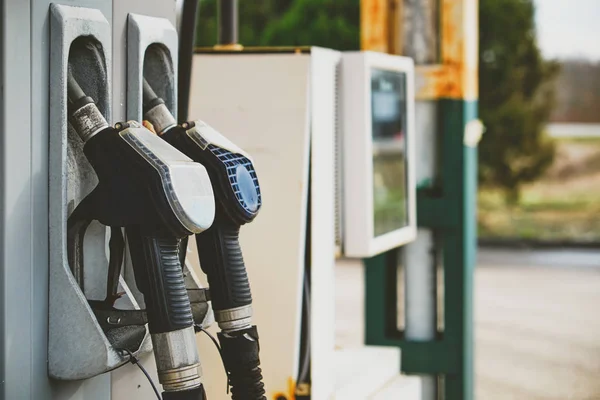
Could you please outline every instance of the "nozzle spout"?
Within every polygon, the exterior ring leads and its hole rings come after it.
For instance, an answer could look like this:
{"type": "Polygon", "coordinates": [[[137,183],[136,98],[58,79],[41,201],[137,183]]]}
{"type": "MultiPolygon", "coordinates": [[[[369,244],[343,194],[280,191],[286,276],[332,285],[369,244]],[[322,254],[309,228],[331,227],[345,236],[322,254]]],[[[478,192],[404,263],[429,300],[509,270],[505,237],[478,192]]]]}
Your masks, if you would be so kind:
{"type": "Polygon", "coordinates": [[[146,107],[150,106],[151,109],[151,104],[155,102],[160,100],[155,92],[145,78],[143,78],[143,96],[144,112],[148,111],[147,110],[146,107]]]}
{"type": "Polygon", "coordinates": [[[173,127],[177,125],[177,122],[165,104],[164,100],[159,97],[144,77],[143,79],[143,86],[142,90],[143,104],[143,118],[147,120],[152,124],[159,135],[163,134],[173,127]]]}
{"type": "Polygon", "coordinates": [[[75,103],[79,100],[86,97],[86,95],[78,83],[75,79],[72,73],[70,68],[68,68],[67,77],[67,94],[69,103],[75,103]]]}

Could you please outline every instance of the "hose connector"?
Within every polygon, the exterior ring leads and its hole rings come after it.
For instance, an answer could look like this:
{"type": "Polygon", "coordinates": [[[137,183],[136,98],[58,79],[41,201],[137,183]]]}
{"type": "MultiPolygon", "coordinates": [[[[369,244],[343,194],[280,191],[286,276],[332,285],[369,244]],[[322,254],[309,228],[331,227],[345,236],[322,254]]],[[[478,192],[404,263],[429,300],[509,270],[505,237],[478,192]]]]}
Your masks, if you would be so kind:
{"type": "Polygon", "coordinates": [[[157,368],[159,381],[165,391],[180,391],[189,390],[201,386],[201,378],[200,361],[196,345],[194,328],[191,326],[185,329],[168,332],[152,334],[152,340],[157,368]]]}
{"type": "Polygon", "coordinates": [[[226,332],[235,331],[246,329],[251,327],[251,318],[253,313],[251,304],[243,306],[229,309],[219,310],[213,310],[215,318],[220,328],[221,329],[226,332]]]}
{"type": "Polygon", "coordinates": [[[74,77],[69,69],[67,73],[67,87],[68,109],[68,119],[71,124],[82,140],[85,143],[99,132],[109,127],[108,123],[94,102],[92,98],[86,95],[74,77]]]}
{"type": "Polygon", "coordinates": [[[143,88],[142,92],[143,104],[143,118],[151,122],[156,133],[160,135],[164,134],[170,129],[176,126],[177,122],[165,104],[164,100],[157,95],[145,78],[143,78],[143,88]]]}
{"type": "Polygon", "coordinates": [[[143,118],[151,122],[156,132],[161,135],[177,125],[177,123],[175,119],[172,115],[167,107],[164,103],[160,103],[150,109],[145,113],[143,118]]]}

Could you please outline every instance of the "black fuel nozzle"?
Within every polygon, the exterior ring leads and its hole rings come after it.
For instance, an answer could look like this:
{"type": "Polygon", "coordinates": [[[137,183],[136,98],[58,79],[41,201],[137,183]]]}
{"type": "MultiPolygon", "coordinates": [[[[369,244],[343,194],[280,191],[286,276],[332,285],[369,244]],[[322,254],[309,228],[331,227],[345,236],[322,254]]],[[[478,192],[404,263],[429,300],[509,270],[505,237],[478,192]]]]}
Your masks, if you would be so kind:
{"type": "Polygon", "coordinates": [[[231,386],[232,400],[266,400],[259,356],[259,340],[256,326],[252,325],[252,299],[250,286],[239,240],[239,232],[242,225],[252,222],[257,215],[262,204],[261,192],[255,168],[250,156],[214,129],[201,121],[185,122],[179,127],[164,134],[162,138],[171,143],[194,160],[203,164],[207,169],[215,192],[216,208],[215,221],[209,229],[202,233],[195,235],[201,267],[207,275],[215,318],[221,330],[218,335],[231,386]]]}
{"type": "MultiPolygon", "coordinates": [[[[258,333],[256,327],[252,325],[252,295],[239,240],[240,226],[252,221],[257,215],[262,203],[259,182],[250,156],[214,129],[200,120],[184,123],[168,130],[161,137],[195,161],[205,166],[211,179],[216,202],[215,222],[207,231],[196,235],[196,240],[201,267],[207,276],[215,318],[222,331],[218,335],[230,381],[233,399],[263,400],[265,392],[260,367],[258,333]]],[[[144,97],[149,105],[161,103],[150,86],[144,79],[144,97]]],[[[145,118],[155,125],[152,115],[145,110],[145,118]]]]}
{"type": "Polygon", "coordinates": [[[80,204],[72,214],[83,220],[97,220],[106,226],[125,227],[137,286],[144,296],[149,329],[153,344],[159,379],[165,392],[164,398],[200,399],[203,393],[199,367],[199,357],[195,342],[194,323],[190,302],[185,285],[178,252],[181,238],[204,231],[213,223],[215,210],[214,195],[206,169],[136,122],[119,123],[110,128],[102,116],[103,126],[95,113],[101,115],[93,101],[84,92],[73,77],[68,75],[69,119],[73,127],[84,141],[84,153],[98,176],[98,185],[80,204]],[[105,127],[98,131],[100,125],[105,127]]]}

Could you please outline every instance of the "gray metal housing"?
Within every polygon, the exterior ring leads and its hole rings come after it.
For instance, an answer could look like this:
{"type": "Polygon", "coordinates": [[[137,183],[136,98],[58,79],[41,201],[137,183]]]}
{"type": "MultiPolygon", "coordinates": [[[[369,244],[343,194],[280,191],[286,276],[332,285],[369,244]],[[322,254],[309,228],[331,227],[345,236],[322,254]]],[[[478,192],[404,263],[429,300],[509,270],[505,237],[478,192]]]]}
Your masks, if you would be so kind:
{"type": "Polygon", "coordinates": [[[159,97],[163,98],[167,107],[173,116],[177,116],[177,63],[178,39],[177,32],[169,20],[164,18],[159,18],[130,13],[128,19],[127,43],[128,47],[127,58],[127,119],[142,120],[142,82],[143,76],[147,79],[159,97]]]}
{"type": "MultiPolygon", "coordinates": [[[[128,13],[132,12],[166,18],[175,24],[175,0],[0,0],[0,238],[0,360],[0,399],[137,400],[152,398],[154,394],[146,379],[136,366],[127,363],[116,370],[88,379],[76,381],[61,381],[50,378],[48,372],[49,246],[49,193],[50,37],[50,4],[55,3],[99,9],[111,26],[112,34],[112,65],[107,63],[107,70],[112,71],[112,122],[125,120],[126,89],[126,22],[128,13]]],[[[151,353],[140,355],[140,359],[155,381],[154,362],[151,353]]]]}
{"type": "MultiPolygon", "coordinates": [[[[101,46],[104,58],[95,59],[84,54],[73,54],[77,61],[72,64],[73,72],[86,93],[93,98],[106,119],[110,122],[111,76],[112,49],[110,24],[99,10],[80,7],[74,7],[52,4],[51,9],[50,34],[50,77],[49,186],[49,265],[50,271],[49,310],[48,370],[50,376],[58,379],[71,380],[89,378],[113,369],[127,361],[113,346],[104,333],[86,299],[102,300],[106,294],[107,260],[105,251],[106,245],[106,229],[94,223],[87,232],[84,243],[85,265],[84,294],[74,278],[67,260],[66,223],[69,214],[77,205],[97,184],[97,179],[83,152],[83,143],[67,123],[66,79],[69,55],[75,51],[73,44],[75,40],[85,40],[88,46],[101,46]]],[[[128,296],[129,288],[121,281],[121,290],[127,294],[119,300],[119,308],[139,308],[133,298],[128,296]]],[[[137,329],[134,333],[146,341],[146,350],[150,350],[149,339],[146,331],[137,327],[126,327],[121,329],[137,329]]],[[[141,347],[129,349],[137,354],[141,347]]]]}
{"type": "MultiPolygon", "coordinates": [[[[156,81],[162,83],[157,86],[156,93],[165,100],[165,104],[174,116],[176,115],[177,83],[176,77],[177,69],[177,57],[171,57],[177,54],[177,46],[178,42],[176,30],[168,19],[130,13],[127,19],[127,66],[126,77],[127,89],[126,120],[141,121],[143,116],[142,103],[142,85],[144,74],[144,64],[146,51],[151,44],[159,45],[160,47],[156,53],[161,56],[156,62],[153,87],[156,81]]],[[[132,288],[136,300],[143,308],[145,305],[144,298],[134,284],[134,276],[130,258],[126,257],[123,275],[132,288]]]]}

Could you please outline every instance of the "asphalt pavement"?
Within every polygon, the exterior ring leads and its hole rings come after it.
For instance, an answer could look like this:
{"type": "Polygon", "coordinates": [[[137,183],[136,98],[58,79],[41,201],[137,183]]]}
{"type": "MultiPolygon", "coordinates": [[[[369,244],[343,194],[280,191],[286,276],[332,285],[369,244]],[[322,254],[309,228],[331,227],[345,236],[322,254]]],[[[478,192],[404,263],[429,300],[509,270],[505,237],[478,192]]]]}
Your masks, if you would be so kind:
{"type": "MultiPolygon", "coordinates": [[[[475,276],[476,400],[600,400],[600,251],[584,250],[542,250],[480,249],[475,276]]],[[[360,263],[343,261],[336,270],[336,342],[339,347],[361,345],[364,340],[364,274],[360,263]]]]}
{"type": "Polygon", "coordinates": [[[475,281],[476,389],[477,399],[490,400],[600,400],[600,252],[587,250],[490,250],[480,249],[475,281]]]}

